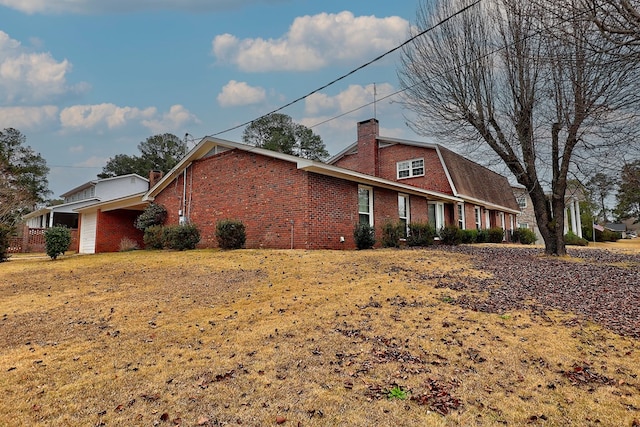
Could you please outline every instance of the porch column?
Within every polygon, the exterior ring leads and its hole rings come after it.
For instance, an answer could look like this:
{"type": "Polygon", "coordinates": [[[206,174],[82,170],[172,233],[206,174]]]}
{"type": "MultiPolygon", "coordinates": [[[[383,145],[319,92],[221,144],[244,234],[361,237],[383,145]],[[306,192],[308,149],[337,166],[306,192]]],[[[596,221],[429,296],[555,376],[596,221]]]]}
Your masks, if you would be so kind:
{"type": "Polygon", "coordinates": [[[575,204],[576,218],[577,229],[576,234],[581,238],[583,237],[582,232],[582,226],[581,221],[580,210],[579,201],[575,199],[574,204],[575,204]]]}
{"type": "Polygon", "coordinates": [[[53,219],[54,215],[54,211],[53,210],[50,212],[49,219],[49,223],[48,227],[50,228],[53,227],[54,222],[53,219]]]}
{"type": "Polygon", "coordinates": [[[575,202],[572,198],[571,201],[569,205],[570,210],[571,230],[573,233],[577,235],[576,226],[576,217],[575,206],[575,202]]]}

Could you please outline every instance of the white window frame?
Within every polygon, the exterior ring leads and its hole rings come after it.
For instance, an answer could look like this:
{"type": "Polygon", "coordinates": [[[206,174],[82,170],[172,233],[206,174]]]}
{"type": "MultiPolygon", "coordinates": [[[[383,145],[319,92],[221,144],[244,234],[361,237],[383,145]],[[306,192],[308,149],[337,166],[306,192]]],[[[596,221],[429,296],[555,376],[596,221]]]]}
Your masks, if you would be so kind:
{"type": "Polygon", "coordinates": [[[506,234],[506,226],[505,213],[503,212],[499,212],[498,214],[500,222],[500,227],[502,228],[503,232],[503,241],[505,241],[507,237],[506,234]]]}
{"type": "Polygon", "coordinates": [[[486,209],[485,210],[485,228],[489,229],[490,227],[491,229],[490,211],[486,209]]]}
{"type": "Polygon", "coordinates": [[[409,196],[406,194],[398,193],[398,207],[399,219],[404,222],[405,226],[404,233],[405,239],[407,235],[408,237],[409,229],[410,217],[410,213],[409,196]],[[401,210],[404,205],[404,212],[401,210]]]}
{"type": "Polygon", "coordinates": [[[358,185],[358,205],[359,223],[361,220],[361,215],[367,215],[369,218],[369,224],[372,228],[374,226],[373,213],[373,188],[368,186],[364,186],[358,185]],[[368,211],[360,211],[360,197],[361,191],[367,191],[368,195],[368,211]]]}
{"type": "Polygon", "coordinates": [[[465,228],[465,208],[464,203],[458,203],[457,207],[458,211],[458,226],[459,228],[464,230],[465,228]]]}
{"type": "Polygon", "coordinates": [[[517,202],[519,206],[520,210],[524,210],[527,206],[527,198],[525,195],[521,195],[516,198],[517,202]]]}
{"type": "Polygon", "coordinates": [[[397,170],[397,179],[404,179],[416,177],[425,175],[425,167],[424,158],[417,158],[404,161],[397,162],[396,166],[397,170]],[[406,175],[401,176],[401,172],[406,173],[406,175]]]}
{"type": "Polygon", "coordinates": [[[475,221],[477,231],[482,229],[482,220],[481,207],[477,206],[474,209],[475,217],[475,221]]]}
{"type": "Polygon", "coordinates": [[[435,223],[434,225],[436,232],[445,227],[444,220],[444,202],[428,202],[428,205],[434,206],[435,223]]]}

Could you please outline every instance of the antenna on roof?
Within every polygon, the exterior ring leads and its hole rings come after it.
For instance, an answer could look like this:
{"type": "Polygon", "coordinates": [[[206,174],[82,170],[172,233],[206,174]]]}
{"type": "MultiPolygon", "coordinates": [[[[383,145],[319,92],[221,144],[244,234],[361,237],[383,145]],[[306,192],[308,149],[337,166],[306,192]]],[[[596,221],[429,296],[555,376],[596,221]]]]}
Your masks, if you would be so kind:
{"type": "Polygon", "coordinates": [[[373,102],[374,115],[373,113],[374,119],[377,119],[377,113],[376,109],[377,105],[377,91],[376,84],[374,81],[373,86],[373,93],[374,97],[373,102]]]}

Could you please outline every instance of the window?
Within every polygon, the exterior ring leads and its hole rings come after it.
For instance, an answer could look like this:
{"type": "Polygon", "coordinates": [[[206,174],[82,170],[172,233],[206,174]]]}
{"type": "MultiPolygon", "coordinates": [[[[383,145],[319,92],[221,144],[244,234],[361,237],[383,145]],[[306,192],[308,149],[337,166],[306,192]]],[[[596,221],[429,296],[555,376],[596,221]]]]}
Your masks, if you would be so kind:
{"type": "Polygon", "coordinates": [[[441,202],[429,202],[428,207],[428,213],[429,223],[433,225],[437,232],[444,227],[444,204],[441,202]]]}
{"type": "Polygon", "coordinates": [[[527,202],[526,197],[525,195],[521,195],[516,198],[518,204],[521,210],[524,210],[527,206],[527,202]]]}
{"type": "Polygon", "coordinates": [[[424,159],[414,159],[406,161],[397,162],[397,175],[398,179],[405,178],[420,176],[424,176],[424,159]]]}
{"type": "Polygon", "coordinates": [[[465,221],[464,208],[464,204],[460,203],[456,206],[458,206],[458,227],[461,229],[465,229],[465,221]]]}
{"type": "Polygon", "coordinates": [[[402,194],[398,194],[398,205],[399,219],[403,226],[403,234],[402,238],[406,238],[408,236],[409,214],[409,196],[402,194]]]}
{"type": "Polygon", "coordinates": [[[481,209],[480,207],[476,207],[474,208],[475,216],[475,221],[476,229],[479,230],[482,228],[481,224],[481,220],[482,216],[481,215],[481,209]]]}
{"type": "Polygon", "coordinates": [[[373,227],[373,205],[372,188],[370,187],[358,186],[358,201],[359,223],[367,223],[373,227]]]}
{"type": "Polygon", "coordinates": [[[524,229],[528,229],[529,227],[528,228],[528,223],[519,223],[519,228],[524,229]]]}

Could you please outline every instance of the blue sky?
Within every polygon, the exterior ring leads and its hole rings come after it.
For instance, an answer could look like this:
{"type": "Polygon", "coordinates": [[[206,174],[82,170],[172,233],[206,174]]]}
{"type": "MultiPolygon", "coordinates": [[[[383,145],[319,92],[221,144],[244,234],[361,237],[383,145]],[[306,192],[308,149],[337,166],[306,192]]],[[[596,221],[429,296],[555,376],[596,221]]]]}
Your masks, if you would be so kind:
{"type": "MultiPolygon", "coordinates": [[[[43,155],[50,167],[49,186],[55,196],[96,177],[109,158],[117,154],[138,154],[137,145],[151,135],[168,132],[183,137],[187,132],[194,141],[251,120],[308,93],[405,41],[420,0],[397,1],[375,0],[325,1],[297,0],[0,0],[0,128],[15,127],[27,136],[27,144],[43,155]]],[[[375,82],[378,98],[397,90],[397,52],[315,95],[282,111],[320,135],[332,155],[356,140],[356,122],[374,117],[372,105],[321,125],[315,125],[372,101],[375,82]]],[[[407,128],[403,114],[409,114],[392,98],[379,102],[376,108],[382,135],[410,139],[422,139],[407,128]]],[[[242,128],[217,136],[241,142],[242,128]]]]}

